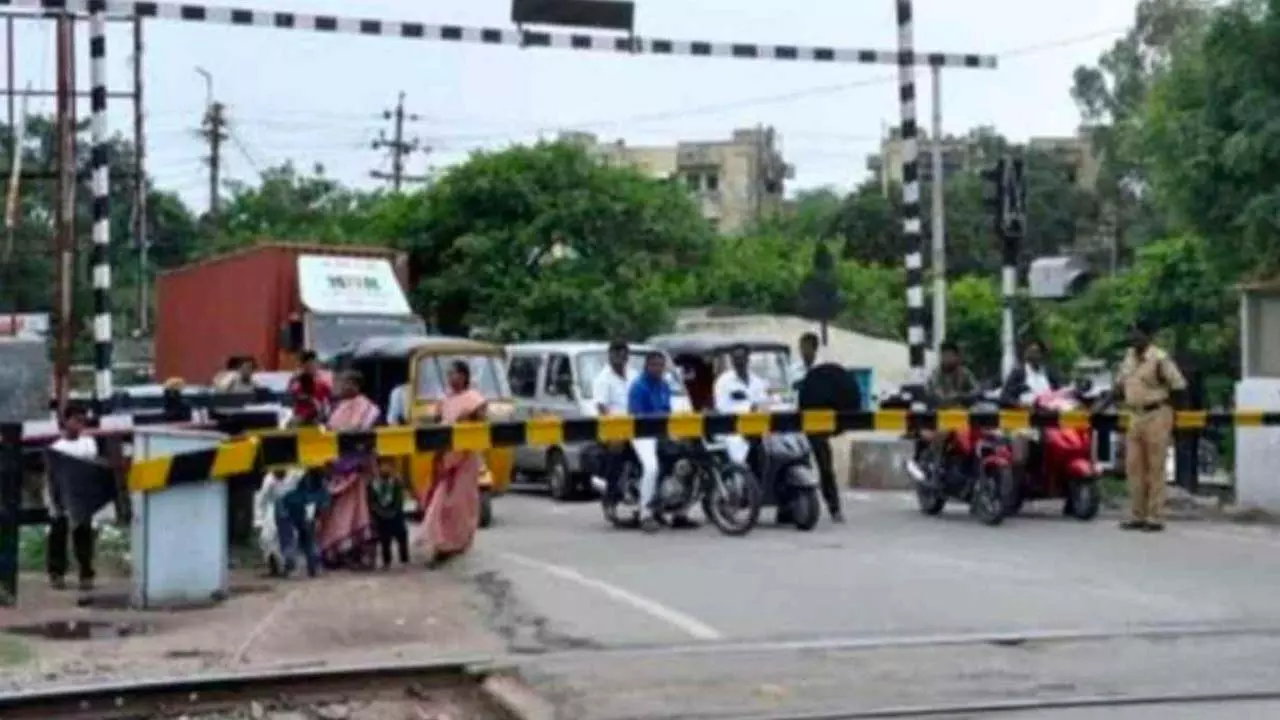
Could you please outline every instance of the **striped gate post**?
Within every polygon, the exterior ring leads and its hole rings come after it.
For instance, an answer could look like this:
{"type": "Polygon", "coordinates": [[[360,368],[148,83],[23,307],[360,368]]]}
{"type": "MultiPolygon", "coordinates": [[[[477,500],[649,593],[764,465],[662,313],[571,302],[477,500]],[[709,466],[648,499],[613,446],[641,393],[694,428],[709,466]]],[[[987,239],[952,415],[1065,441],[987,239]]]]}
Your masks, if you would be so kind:
{"type": "Polygon", "coordinates": [[[107,108],[106,20],[107,0],[89,0],[88,7],[90,18],[91,128],[92,236],[91,264],[93,297],[93,325],[95,388],[95,399],[98,404],[97,412],[100,417],[108,412],[113,391],[112,364],[112,329],[109,200],[109,158],[107,108]]]}
{"type": "Polygon", "coordinates": [[[897,0],[896,11],[899,56],[898,77],[901,123],[902,221],[906,278],[907,324],[909,363],[913,384],[917,387],[923,386],[926,380],[925,355],[926,340],[923,283],[923,245],[921,227],[918,126],[916,116],[915,55],[913,41],[913,20],[911,0],[897,0]]]}

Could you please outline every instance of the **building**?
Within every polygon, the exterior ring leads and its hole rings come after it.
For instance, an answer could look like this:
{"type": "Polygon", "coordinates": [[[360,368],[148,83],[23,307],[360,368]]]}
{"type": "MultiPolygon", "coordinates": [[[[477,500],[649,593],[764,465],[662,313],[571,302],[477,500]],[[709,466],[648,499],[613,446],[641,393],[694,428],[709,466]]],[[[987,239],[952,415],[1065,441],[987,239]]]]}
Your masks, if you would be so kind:
{"type": "MultiPolygon", "coordinates": [[[[1100,158],[1094,151],[1087,130],[1083,129],[1075,136],[1055,137],[1031,137],[1025,145],[1031,149],[1060,155],[1074,170],[1072,181],[1083,190],[1092,190],[1096,184],[1100,167],[1100,158]]],[[[946,137],[942,142],[943,170],[945,178],[955,174],[977,172],[993,163],[996,158],[988,158],[981,143],[976,138],[966,137],[946,137]]],[[[899,133],[895,127],[881,142],[880,152],[867,158],[867,170],[879,180],[885,192],[902,181],[902,145],[899,133]]],[[[926,185],[933,181],[932,140],[921,136],[919,156],[921,181],[926,185]]]]}
{"type": "Polygon", "coordinates": [[[717,141],[683,141],[663,146],[629,146],[622,141],[602,142],[591,133],[561,133],[561,140],[580,144],[608,164],[634,167],[652,177],[672,180],[686,186],[697,201],[704,217],[721,233],[734,233],[744,230],[757,220],[777,212],[783,207],[784,181],[793,177],[795,168],[785,163],[782,155],[780,137],[773,128],[735,129],[730,139],[717,141]]]}

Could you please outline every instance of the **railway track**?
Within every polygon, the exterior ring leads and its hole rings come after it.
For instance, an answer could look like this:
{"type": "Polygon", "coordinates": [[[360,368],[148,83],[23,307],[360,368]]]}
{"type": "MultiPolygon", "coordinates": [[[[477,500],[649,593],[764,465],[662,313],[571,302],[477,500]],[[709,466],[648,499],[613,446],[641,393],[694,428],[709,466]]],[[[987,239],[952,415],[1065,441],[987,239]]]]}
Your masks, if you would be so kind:
{"type": "Polygon", "coordinates": [[[477,710],[474,717],[498,720],[519,720],[519,715],[483,688],[492,673],[483,660],[456,661],[237,673],[34,690],[0,695],[0,720],[133,720],[188,717],[272,717],[272,712],[341,703],[437,701],[443,698],[477,710]]]}

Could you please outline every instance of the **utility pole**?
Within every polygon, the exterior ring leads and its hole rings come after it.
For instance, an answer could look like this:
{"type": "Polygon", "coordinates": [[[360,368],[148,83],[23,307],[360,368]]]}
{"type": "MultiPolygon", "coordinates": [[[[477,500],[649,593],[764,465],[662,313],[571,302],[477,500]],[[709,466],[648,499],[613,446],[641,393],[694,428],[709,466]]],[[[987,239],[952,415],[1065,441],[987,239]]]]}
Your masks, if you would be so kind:
{"type": "Polygon", "coordinates": [[[220,161],[221,145],[228,137],[226,130],[225,108],[222,103],[214,101],[209,103],[203,122],[202,134],[209,144],[210,152],[207,162],[209,166],[209,217],[216,217],[219,211],[220,161]]]}
{"type": "Polygon", "coordinates": [[[56,110],[57,126],[55,230],[55,255],[56,259],[54,308],[56,317],[55,366],[55,399],[60,414],[65,408],[71,351],[73,316],[72,308],[73,254],[72,220],[74,213],[73,200],[75,159],[74,155],[73,80],[74,76],[71,29],[75,19],[71,15],[59,14],[55,23],[57,61],[57,95],[56,110]]]}
{"type": "Polygon", "coordinates": [[[149,280],[148,255],[149,249],[147,211],[147,185],[145,163],[144,107],[142,74],[143,50],[142,17],[135,17],[133,21],[133,52],[134,140],[135,161],[133,229],[138,253],[138,271],[139,275],[137,304],[138,310],[138,335],[145,336],[149,330],[149,280]]]}
{"type": "Polygon", "coordinates": [[[378,138],[372,142],[373,149],[387,149],[391,152],[392,172],[371,171],[371,176],[378,179],[391,180],[393,192],[400,192],[404,182],[427,182],[429,176],[406,176],[404,172],[405,168],[405,157],[418,150],[429,152],[430,148],[420,146],[419,142],[416,138],[411,141],[406,142],[404,138],[404,120],[417,121],[421,119],[417,114],[406,114],[404,105],[405,93],[400,91],[397,104],[394,110],[383,111],[383,119],[393,121],[392,139],[388,140],[383,132],[378,138]]]}
{"type": "Polygon", "coordinates": [[[933,350],[940,357],[941,345],[946,339],[946,300],[947,285],[944,194],[945,188],[945,168],[943,160],[943,142],[941,95],[941,67],[935,63],[931,66],[932,88],[932,167],[933,171],[932,196],[932,255],[931,262],[933,274],[933,350]]]}

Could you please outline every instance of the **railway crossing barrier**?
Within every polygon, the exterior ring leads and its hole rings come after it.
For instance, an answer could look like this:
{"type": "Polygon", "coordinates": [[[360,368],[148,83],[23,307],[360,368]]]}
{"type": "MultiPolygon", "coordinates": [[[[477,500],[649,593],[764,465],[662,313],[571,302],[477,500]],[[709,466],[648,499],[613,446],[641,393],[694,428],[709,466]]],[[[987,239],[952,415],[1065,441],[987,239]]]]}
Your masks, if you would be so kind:
{"type": "MultiPolygon", "coordinates": [[[[851,411],[810,410],[786,412],[738,414],[683,414],[566,419],[550,417],[508,422],[481,422],[413,427],[382,427],[370,431],[334,433],[316,429],[252,432],[229,438],[170,429],[138,430],[163,436],[165,441],[135,459],[128,476],[128,489],[134,493],[191,495],[184,500],[156,505],[157,511],[176,518],[196,511],[191,501],[220,520],[226,509],[226,492],[209,488],[230,477],[282,467],[319,467],[352,450],[371,450],[382,457],[401,457],[450,450],[483,450],[497,447],[614,441],[656,437],[691,438],[734,433],[753,437],[776,432],[835,434],[847,432],[905,433],[911,430],[952,430],[975,427],[1011,430],[1056,427],[1089,428],[1099,431],[1123,430],[1129,418],[1123,413],[1048,413],[1009,409],[996,412],[879,410],[851,411]],[[165,448],[181,451],[165,454],[165,448]]],[[[17,534],[22,479],[21,456],[21,424],[3,424],[0,433],[0,602],[16,592],[17,534]]],[[[1280,427],[1280,412],[1245,410],[1227,411],[1179,411],[1174,426],[1190,433],[1212,428],[1280,427]]],[[[145,511],[136,520],[142,523],[135,536],[153,522],[145,511]]],[[[218,554],[210,551],[210,568],[218,554]]],[[[138,558],[154,555],[138,551],[138,558]]],[[[214,585],[223,582],[215,574],[214,585]]]]}
{"type": "MultiPolygon", "coordinates": [[[[269,431],[240,436],[215,447],[134,463],[127,483],[132,492],[152,492],[179,485],[267,469],[298,466],[318,467],[356,449],[371,449],[381,457],[398,457],[448,450],[476,450],[527,445],[545,446],[579,442],[601,442],[660,437],[687,438],[732,434],[754,437],[773,432],[803,432],[809,434],[837,434],[847,432],[906,432],[912,429],[954,430],[969,426],[1015,430],[1036,427],[1067,427],[1111,431],[1124,428],[1128,417],[1123,413],[1032,413],[1026,410],[913,412],[902,410],[850,411],[811,410],[800,412],[733,414],[683,414],[565,419],[550,417],[508,422],[479,422],[417,427],[384,427],[369,431],[332,433],[313,429],[298,431],[269,431]]],[[[1176,426],[1180,431],[1213,428],[1280,426],[1280,412],[1240,410],[1236,411],[1185,411],[1177,413],[1176,426]]]]}

